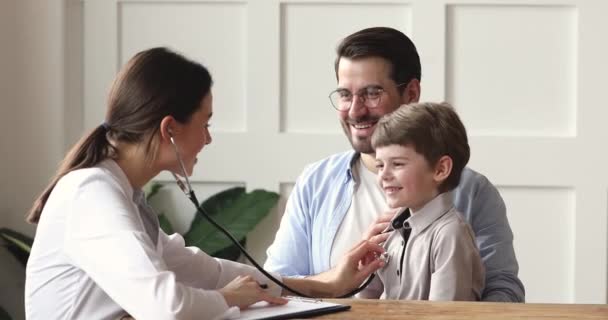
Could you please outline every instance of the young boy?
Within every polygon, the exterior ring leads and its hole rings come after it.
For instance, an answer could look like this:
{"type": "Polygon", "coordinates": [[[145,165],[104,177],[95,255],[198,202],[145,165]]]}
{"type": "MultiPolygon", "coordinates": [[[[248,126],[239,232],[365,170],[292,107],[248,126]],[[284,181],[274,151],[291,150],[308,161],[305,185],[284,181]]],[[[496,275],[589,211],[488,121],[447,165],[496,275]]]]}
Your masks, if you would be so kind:
{"type": "Polygon", "coordinates": [[[389,208],[405,208],[396,214],[386,231],[391,233],[384,245],[389,255],[387,266],[377,272],[378,276],[359,296],[365,298],[374,298],[424,300],[479,300],[483,289],[485,276],[483,266],[472,230],[454,207],[451,191],[458,185],[461,173],[468,161],[470,153],[465,127],[449,104],[420,103],[403,106],[380,120],[372,137],[372,144],[376,153],[376,165],[378,169],[378,181],[385,195],[389,208]]]}

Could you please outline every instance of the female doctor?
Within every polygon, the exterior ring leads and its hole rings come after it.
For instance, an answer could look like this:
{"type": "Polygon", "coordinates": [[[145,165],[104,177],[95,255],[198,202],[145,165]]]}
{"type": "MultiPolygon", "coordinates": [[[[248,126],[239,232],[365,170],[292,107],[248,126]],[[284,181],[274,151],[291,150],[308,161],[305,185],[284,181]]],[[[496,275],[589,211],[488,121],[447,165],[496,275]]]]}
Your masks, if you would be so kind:
{"type": "MultiPolygon", "coordinates": [[[[26,271],[25,306],[27,319],[117,319],[127,313],[137,319],[212,319],[221,315],[231,306],[244,308],[258,301],[280,304],[286,303],[281,289],[252,267],[234,262],[213,258],[196,248],[185,247],[183,238],[179,234],[167,235],[161,230],[156,215],[146,203],[141,188],[163,170],[182,175],[191,175],[199,152],[212,141],[209,128],[212,111],[211,76],[205,67],[165,48],[155,48],[136,54],[120,71],[110,91],[105,122],[84,137],[69,151],[51,182],[36,201],[27,218],[29,222],[39,223],[26,271]],[[265,290],[260,283],[269,285],[265,290]]],[[[303,279],[283,278],[283,282],[295,290],[311,296],[333,297],[342,295],[357,287],[369,275],[384,264],[373,256],[384,249],[370,242],[362,241],[350,251],[336,268],[319,275],[303,279]]]]}

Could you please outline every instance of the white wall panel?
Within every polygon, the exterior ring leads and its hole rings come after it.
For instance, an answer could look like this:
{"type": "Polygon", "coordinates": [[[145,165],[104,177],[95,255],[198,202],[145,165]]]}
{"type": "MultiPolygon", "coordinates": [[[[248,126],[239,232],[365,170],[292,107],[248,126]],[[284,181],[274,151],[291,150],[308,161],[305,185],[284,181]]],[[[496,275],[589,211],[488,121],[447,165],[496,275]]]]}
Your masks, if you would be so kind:
{"type": "Polygon", "coordinates": [[[216,2],[151,2],[119,3],[118,31],[120,40],[119,58],[122,65],[137,52],[154,46],[166,46],[178,51],[208,67],[214,79],[214,104],[221,107],[221,112],[214,112],[213,125],[217,131],[242,132],[246,130],[245,118],[248,104],[246,98],[247,90],[245,65],[247,52],[247,8],[245,3],[216,2]]]}
{"type": "Polygon", "coordinates": [[[279,211],[279,215],[277,218],[277,222],[279,222],[283,215],[287,200],[291,193],[295,185],[295,183],[281,183],[280,186],[280,192],[282,199],[281,204],[282,210],[279,211]]]}
{"type": "Polygon", "coordinates": [[[470,134],[483,135],[516,135],[567,136],[575,134],[576,122],[578,28],[577,9],[571,6],[529,6],[489,5],[449,5],[447,12],[447,100],[453,103],[467,123],[470,134]]]}
{"type": "Polygon", "coordinates": [[[520,267],[520,278],[526,285],[526,302],[534,302],[573,303],[574,264],[574,252],[575,230],[574,229],[576,202],[575,192],[572,188],[520,187],[503,187],[499,189],[507,205],[509,221],[514,233],[514,244],[520,267]]]}

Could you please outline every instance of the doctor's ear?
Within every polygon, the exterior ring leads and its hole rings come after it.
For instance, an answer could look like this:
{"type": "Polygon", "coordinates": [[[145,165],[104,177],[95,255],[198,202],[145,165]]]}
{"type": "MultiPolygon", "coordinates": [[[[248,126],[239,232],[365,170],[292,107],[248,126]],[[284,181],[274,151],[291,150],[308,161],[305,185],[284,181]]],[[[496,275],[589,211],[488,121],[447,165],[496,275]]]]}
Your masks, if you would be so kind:
{"type": "Polygon", "coordinates": [[[176,120],[171,116],[166,116],[161,120],[160,127],[160,134],[162,139],[165,140],[170,140],[175,135],[175,131],[172,127],[176,124],[176,120]]]}

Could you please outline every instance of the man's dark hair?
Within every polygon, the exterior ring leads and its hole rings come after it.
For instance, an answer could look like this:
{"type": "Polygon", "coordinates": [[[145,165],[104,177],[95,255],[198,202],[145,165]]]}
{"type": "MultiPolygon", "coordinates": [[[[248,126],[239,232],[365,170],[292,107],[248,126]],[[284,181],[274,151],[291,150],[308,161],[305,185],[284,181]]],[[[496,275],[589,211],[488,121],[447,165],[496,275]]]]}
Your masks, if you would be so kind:
{"type": "Polygon", "coordinates": [[[390,77],[397,84],[407,84],[413,79],[421,80],[421,67],[420,58],[414,44],[405,34],[398,30],[386,27],[373,27],[358,31],[344,38],[338,46],[336,50],[337,56],[335,62],[335,66],[336,78],[338,78],[338,72],[339,62],[342,57],[354,60],[362,58],[375,57],[380,57],[386,59],[392,66],[390,77]]]}

